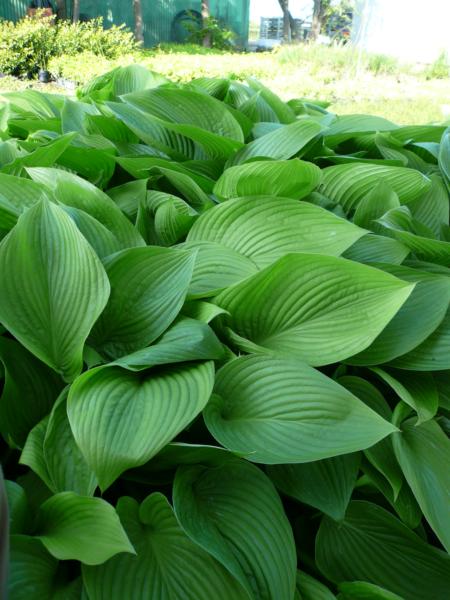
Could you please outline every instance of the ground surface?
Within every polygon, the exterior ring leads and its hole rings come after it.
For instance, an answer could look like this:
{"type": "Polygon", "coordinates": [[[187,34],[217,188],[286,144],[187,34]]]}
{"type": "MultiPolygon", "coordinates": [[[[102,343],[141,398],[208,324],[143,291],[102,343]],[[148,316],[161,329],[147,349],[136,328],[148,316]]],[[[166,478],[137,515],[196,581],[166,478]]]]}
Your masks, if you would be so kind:
{"type": "MultiPolygon", "coordinates": [[[[195,77],[220,76],[242,79],[251,76],[256,77],[285,99],[301,97],[331,101],[331,109],[341,114],[350,113],[368,113],[383,116],[401,124],[408,123],[415,124],[450,120],[450,78],[435,79],[430,76],[428,67],[406,66],[381,56],[360,58],[350,49],[313,47],[301,47],[287,48],[274,53],[250,53],[246,54],[216,53],[195,53],[196,49],[187,47],[162,51],[147,51],[134,55],[125,56],[114,62],[93,56],[73,57],[69,59],[56,59],[50,65],[52,72],[67,79],[73,79],[83,83],[119,64],[138,62],[175,80],[186,81],[195,77]]],[[[8,77],[0,80],[0,91],[31,87],[53,92],[74,93],[55,84],[43,85],[36,82],[14,80],[8,77]]]]}

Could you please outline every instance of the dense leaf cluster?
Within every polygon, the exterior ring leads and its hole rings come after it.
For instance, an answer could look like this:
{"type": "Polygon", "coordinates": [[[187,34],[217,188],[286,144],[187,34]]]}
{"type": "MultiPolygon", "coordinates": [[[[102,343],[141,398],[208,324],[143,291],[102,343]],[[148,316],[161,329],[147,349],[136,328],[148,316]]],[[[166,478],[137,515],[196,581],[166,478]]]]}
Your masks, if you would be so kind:
{"type": "Polygon", "coordinates": [[[178,86],[138,66],[108,72],[81,91],[77,100],[32,92],[6,94],[0,114],[0,358],[1,372],[0,427],[11,522],[10,599],[169,600],[301,600],[363,599],[446,600],[450,587],[449,451],[450,409],[450,236],[449,221],[450,133],[440,126],[400,127],[382,118],[363,115],[335,116],[320,104],[298,99],[285,103],[256,80],[200,79],[178,86]]]}

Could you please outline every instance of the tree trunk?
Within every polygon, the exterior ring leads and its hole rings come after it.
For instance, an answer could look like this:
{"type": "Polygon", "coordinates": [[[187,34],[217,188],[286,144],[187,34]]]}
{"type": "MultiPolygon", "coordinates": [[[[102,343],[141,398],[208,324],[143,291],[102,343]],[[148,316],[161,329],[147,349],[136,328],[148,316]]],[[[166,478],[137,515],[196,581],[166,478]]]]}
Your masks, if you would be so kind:
{"type": "Polygon", "coordinates": [[[56,7],[57,17],[62,20],[67,18],[66,10],[66,5],[65,0],[56,0],[56,7]]]}
{"type": "Polygon", "coordinates": [[[316,41],[321,32],[323,21],[325,14],[325,3],[321,0],[314,0],[313,13],[312,21],[310,38],[312,41],[316,41]]]}
{"type": "MultiPolygon", "coordinates": [[[[290,43],[292,35],[292,27],[293,19],[290,13],[289,8],[289,0],[278,0],[281,8],[283,12],[283,39],[284,43],[290,43]]],[[[294,25],[294,31],[295,29],[295,23],[294,25]]]]}
{"type": "Polygon", "coordinates": [[[79,20],[80,16],[80,0],[73,0],[72,7],[72,22],[76,24],[79,20]]]}
{"type": "MultiPolygon", "coordinates": [[[[210,4],[209,0],[202,0],[201,5],[202,26],[205,28],[207,24],[207,20],[210,16],[210,4]]],[[[207,33],[203,39],[203,46],[209,48],[212,46],[212,42],[210,33],[207,33]]]]}
{"type": "Polygon", "coordinates": [[[135,25],[135,37],[136,41],[143,43],[144,41],[144,32],[142,7],[141,0],[133,0],[134,17],[135,25]]]}

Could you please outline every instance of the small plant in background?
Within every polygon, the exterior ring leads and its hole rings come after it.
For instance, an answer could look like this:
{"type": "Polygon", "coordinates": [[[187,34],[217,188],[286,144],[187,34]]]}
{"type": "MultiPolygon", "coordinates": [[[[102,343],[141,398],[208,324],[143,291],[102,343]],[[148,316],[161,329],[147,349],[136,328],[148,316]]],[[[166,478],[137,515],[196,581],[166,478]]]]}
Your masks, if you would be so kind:
{"type": "Polygon", "coordinates": [[[444,50],[435,61],[426,69],[425,74],[427,79],[444,79],[450,77],[450,64],[449,59],[447,54],[444,50]]]}
{"type": "Polygon", "coordinates": [[[210,47],[221,50],[224,50],[233,48],[235,36],[234,32],[228,29],[223,27],[215,17],[211,16],[204,19],[200,27],[190,22],[186,22],[185,27],[189,31],[188,42],[202,45],[205,38],[209,38],[210,42],[210,47]]]}

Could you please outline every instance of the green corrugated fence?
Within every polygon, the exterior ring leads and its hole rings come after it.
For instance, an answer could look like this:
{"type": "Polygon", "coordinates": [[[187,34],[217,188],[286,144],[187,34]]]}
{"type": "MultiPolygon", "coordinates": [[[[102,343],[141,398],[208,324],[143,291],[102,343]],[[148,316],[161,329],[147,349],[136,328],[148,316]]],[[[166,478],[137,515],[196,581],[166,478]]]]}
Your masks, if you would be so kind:
{"type": "MultiPolygon", "coordinates": [[[[184,42],[185,32],[183,21],[187,18],[187,14],[190,10],[200,15],[201,0],[142,0],[145,46],[152,46],[162,42],[184,42]]],[[[125,24],[132,29],[134,24],[132,0],[80,0],[80,14],[83,19],[93,18],[99,16],[103,17],[105,26],[125,24]]],[[[249,0],[210,0],[211,14],[228,28],[233,30],[237,36],[236,40],[239,46],[245,46],[248,38],[249,12],[249,0]]],[[[29,0],[0,0],[0,18],[11,20],[17,20],[26,14],[27,7],[31,4],[29,0]]],[[[71,1],[67,0],[68,15],[70,13],[71,1]]]]}

